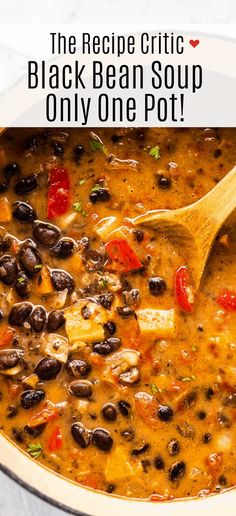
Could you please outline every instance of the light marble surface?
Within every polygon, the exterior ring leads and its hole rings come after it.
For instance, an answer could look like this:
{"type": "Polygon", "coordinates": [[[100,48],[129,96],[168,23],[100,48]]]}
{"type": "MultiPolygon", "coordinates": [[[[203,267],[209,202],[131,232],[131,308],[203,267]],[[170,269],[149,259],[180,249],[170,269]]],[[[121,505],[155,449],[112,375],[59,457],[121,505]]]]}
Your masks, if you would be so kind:
{"type": "Polygon", "coordinates": [[[38,498],[20,486],[3,473],[0,470],[0,516],[65,516],[70,513],[62,511],[38,498]]]}

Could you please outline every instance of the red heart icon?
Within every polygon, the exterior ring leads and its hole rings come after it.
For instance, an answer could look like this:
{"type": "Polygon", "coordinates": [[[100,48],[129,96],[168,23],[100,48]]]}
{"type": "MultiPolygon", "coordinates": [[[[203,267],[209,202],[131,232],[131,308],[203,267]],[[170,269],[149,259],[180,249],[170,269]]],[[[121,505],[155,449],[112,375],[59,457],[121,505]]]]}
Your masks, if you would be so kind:
{"type": "Polygon", "coordinates": [[[198,47],[196,46],[201,42],[197,39],[195,40],[191,39],[189,42],[192,47],[194,48],[198,47]]]}

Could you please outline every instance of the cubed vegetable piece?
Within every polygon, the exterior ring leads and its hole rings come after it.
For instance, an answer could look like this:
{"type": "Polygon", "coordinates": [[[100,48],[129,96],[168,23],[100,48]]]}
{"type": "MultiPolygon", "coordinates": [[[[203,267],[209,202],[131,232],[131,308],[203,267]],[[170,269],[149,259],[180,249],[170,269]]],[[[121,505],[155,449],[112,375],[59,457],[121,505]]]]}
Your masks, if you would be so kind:
{"type": "Polygon", "coordinates": [[[2,223],[6,222],[4,223],[10,222],[12,218],[11,211],[8,199],[6,197],[2,197],[1,199],[0,197],[0,222],[2,223]]]}
{"type": "Polygon", "coordinates": [[[53,288],[51,280],[50,275],[49,269],[46,267],[42,267],[39,274],[36,279],[36,294],[39,295],[44,295],[49,294],[53,292],[53,288]]]}
{"type": "Polygon", "coordinates": [[[110,482],[116,481],[120,481],[131,476],[134,476],[137,472],[137,466],[131,465],[129,456],[127,452],[121,446],[117,446],[111,453],[108,459],[105,470],[105,476],[107,481],[110,482]]]}
{"type": "Polygon", "coordinates": [[[175,310],[173,309],[168,310],[148,309],[143,309],[136,312],[141,335],[146,336],[152,336],[155,338],[174,338],[176,333],[175,310]]]}
{"type": "Polygon", "coordinates": [[[104,309],[96,303],[90,302],[86,300],[80,300],[79,302],[65,310],[64,314],[66,321],[66,330],[70,343],[73,343],[77,341],[90,342],[98,341],[104,339],[104,332],[103,325],[107,320],[106,313],[104,309]]]}

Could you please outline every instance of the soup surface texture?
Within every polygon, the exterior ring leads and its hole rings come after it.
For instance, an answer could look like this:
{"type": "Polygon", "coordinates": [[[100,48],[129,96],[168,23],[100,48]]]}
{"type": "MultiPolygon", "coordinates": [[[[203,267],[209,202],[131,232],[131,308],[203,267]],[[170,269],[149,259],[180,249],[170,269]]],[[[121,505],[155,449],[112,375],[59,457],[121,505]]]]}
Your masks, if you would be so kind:
{"type": "Polygon", "coordinates": [[[236,221],[234,213],[226,222],[215,242],[199,292],[195,293],[191,285],[191,275],[180,249],[160,233],[145,227],[135,227],[130,219],[151,209],[172,209],[193,203],[215,186],[236,162],[236,129],[165,129],[97,129],[95,133],[87,129],[59,130],[8,130],[0,140],[0,429],[34,459],[80,484],[119,495],[156,500],[202,495],[226,489],[236,484],[236,221]]]}

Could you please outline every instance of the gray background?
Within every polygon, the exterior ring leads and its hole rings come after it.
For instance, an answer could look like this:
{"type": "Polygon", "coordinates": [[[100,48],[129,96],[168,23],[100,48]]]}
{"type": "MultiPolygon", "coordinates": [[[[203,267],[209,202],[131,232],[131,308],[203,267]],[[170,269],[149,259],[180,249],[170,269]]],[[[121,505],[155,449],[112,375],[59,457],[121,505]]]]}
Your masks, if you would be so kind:
{"type": "MultiPolygon", "coordinates": [[[[120,23],[125,24],[130,22],[142,24],[143,29],[149,23],[166,23],[170,24],[175,23],[234,23],[236,19],[236,0],[195,0],[166,0],[162,2],[155,0],[99,0],[61,0],[43,0],[36,2],[29,0],[0,0],[0,24],[9,23],[30,23],[34,22],[61,23],[104,23],[104,18],[107,23],[120,23]]],[[[0,516],[63,516],[67,513],[51,506],[29,493],[6,476],[0,471],[0,516]]],[[[21,63],[21,56],[8,49],[0,48],[1,63],[5,56],[5,68],[0,70],[1,79],[9,79],[13,74],[13,62],[17,63],[19,70],[21,63]]],[[[233,35],[235,29],[232,25],[223,31],[227,35],[233,35]]],[[[222,29],[216,26],[210,29],[217,33],[222,33],[222,29]]]]}

